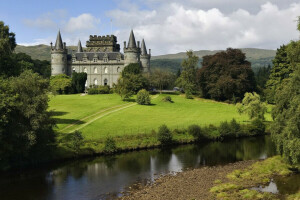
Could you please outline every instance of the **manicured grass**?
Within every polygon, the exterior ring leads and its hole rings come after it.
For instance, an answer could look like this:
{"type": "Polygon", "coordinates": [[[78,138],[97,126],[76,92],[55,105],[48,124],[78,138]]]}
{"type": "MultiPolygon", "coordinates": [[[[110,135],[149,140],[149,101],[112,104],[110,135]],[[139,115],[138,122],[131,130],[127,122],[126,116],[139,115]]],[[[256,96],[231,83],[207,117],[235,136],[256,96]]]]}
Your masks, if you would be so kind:
{"type": "MultiPolygon", "coordinates": [[[[150,133],[152,129],[156,130],[160,125],[165,124],[170,128],[185,128],[192,124],[205,125],[212,124],[217,125],[223,121],[229,121],[234,118],[239,122],[243,123],[249,121],[247,116],[238,114],[234,105],[227,104],[199,98],[191,99],[185,99],[184,96],[176,95],[171,95],[172,99],[175,103],[170,103],[161,101],[165,95],[163,94],[152,100],[153,105],[149,106],[141,105],[135,105],[109,113],[102,117],[96,120],[92,118],[82,122],[82,125],[79,124],[73,129],[68,130],[73,131],[78,128],[87,140],[96,140],[104,138],[108,136],[117,136],[132,135],[142,133],[150,133]],[[92,120],[92,122],[85,126],[84,123],[92,120]]],[[[52,97],[50,103],[50,110],[54,110],[58,112],[67,112],[55,117],[61,119],[63,123],[58,124],[58,131],[65,127],[69,124],[106,108],[127,103],[120,100],[120,97],[114,94],[107,95],[89,95],[85,96],[75,95],[63,95],[52,97]]],[[[267,115],[267,120],[270,120],[270,115],[267,115]]]]}
{"type": "Polygon", "coordinates": [[[54,111],[54,117],[57,122],[57,129],[58,131],[71,124],[74,123],[83,118],[93,114],[101,110],[115,106],[125,104],[126,102],[121,101],[120,97],[116,94],[98,95],[89,95],[81,96],[79,93],[74,95],[64,95],[50,96],[49,110],[54,111]]]}

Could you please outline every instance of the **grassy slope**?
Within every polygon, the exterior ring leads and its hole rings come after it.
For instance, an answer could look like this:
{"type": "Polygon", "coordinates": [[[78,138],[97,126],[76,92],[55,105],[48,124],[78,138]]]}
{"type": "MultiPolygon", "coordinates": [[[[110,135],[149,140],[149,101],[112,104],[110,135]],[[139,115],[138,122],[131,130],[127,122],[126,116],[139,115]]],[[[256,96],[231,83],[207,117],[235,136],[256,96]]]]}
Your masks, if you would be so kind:
{"type": "MultiPolygon", "coordinates": [[[[204,125],[213,124],[217,125],[222,121],[230,120],[234,117],[238,121],[242,122],[247,120],[247,116],[238,114],[234,105],[225,104],[209,100],[199,99],[187,100],[183,96],[173,95],[172,96],[174,103],[168,103],[160,101],[164,95],[160,95],[151,102],[155,105],[147,106],[135,105],[125,109],[114,112],[94,121],[88,125],[80,129],[83,133],[86,139],[91,140],[96,140],[106,138],[108,134],[112,136],[133,135],[140,133],[150,133],[152,129],[157,129],[160,125],[165,124],[171,128],[182,128],[192,124],[197,124],[204,125]]],[[[58,124],[58,130],[60,130],[69,123],[73,123],[77,120],[97,112],[102,109],[116,105],[125,103],[120,100],[120,97],[114,94],[108,95],[89,95],[85,96],[75,95],[64,95],[52,97],[50,103],[50,110],[54,110],[62,114],[54,117],[57,118],[62,119],[63,124],[58,124]]],[[[270,120],[270,115],[266,117],[270,120]]],[[[80,125],[76,127],[77,129],[80,125]]]]}

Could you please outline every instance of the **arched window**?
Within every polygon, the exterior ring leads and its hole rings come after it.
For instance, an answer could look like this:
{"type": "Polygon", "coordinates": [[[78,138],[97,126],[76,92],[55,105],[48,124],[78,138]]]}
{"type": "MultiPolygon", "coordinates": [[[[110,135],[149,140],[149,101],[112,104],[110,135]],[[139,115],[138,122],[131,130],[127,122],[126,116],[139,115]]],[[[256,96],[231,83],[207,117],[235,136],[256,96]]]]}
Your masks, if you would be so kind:
{"type": "Polygon", "coordinates": [[[106,66],[104,69],[104,73],[108,73],[108,68],[106,66]]]}
{"type": "Polygon", "coordinates": [[[84,71],[86,74],[87,72],[87,68],[85,66],[84,71]]]}
{"type": "Polygon", "coordinates": [[[120,72],[120,67],[118,67],[117,70],[117,72],[120,72]]]}
{"type": "Polygon", "coordinates": [[[75,72],[75,67],[73,67],[72,71],[75,72]]]}
{"type": "Polygon", "coordinates": [[[107,85],[108,84],[108,80],[106,79],[104,79],[104,85],[107,85]]]}
{"type": "Polygon", "coordinates": [[[86,79],[85,86],[86,88],[87,86],[87,81],[86,79]]]}
{"type": "Polygon", "coordinates": [[[97,67],[94,68],[94,73],[99,73],[97,71],[97,67]]]}
{"type": "Polygon", "coordinates": [[[97,79],[94,79],[94,85],[98,85],[98,83],[97,79]]]}

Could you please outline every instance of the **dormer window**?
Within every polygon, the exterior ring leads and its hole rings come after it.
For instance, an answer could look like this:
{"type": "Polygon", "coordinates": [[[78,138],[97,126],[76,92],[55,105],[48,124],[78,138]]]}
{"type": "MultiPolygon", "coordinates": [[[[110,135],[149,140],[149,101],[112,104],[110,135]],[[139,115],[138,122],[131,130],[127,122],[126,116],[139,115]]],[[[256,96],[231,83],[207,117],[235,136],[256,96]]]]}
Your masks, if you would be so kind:
{"type": "Polygon", "coordinates": [[[93,62],[97,62],[97,58],[95,58],[94,57],[93,62]]]}
{"type": "Polygon", "coordinates": [[[76,59],[74,58],[73,57],[72,62],[76,62],[76,59]]]}
{"type": "Polygon", "coordinates": [[[108,62],[108,58],[104,58],[104,60],[103,58],[104,62],[108,62]]]}

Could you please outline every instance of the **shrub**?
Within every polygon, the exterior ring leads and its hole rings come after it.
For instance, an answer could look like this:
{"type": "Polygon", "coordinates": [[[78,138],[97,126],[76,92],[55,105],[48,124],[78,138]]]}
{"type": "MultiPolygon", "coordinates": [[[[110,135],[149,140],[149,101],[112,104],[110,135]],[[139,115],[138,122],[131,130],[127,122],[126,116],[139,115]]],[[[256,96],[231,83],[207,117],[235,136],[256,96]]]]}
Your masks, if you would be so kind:
{"type": "Polygon", "coordinates": [[[116,151],[117,149],[115,140],[111,137],[107,137],[105,141],[105,145],[104,150],[105,153],[112,153],[116,151]]]}
{"type": "Polygon", "coordinates": [[[69,146],[72,150],[73,149],[76,154],[79,154],[81,146],[83,145],[83,141],[84,137],[83,137],[81,132],[77,130],[78,131],[76,131],[73,133],[72,134],[70,137],[70,141],[69,146]]]}
{"type": "Polygon", "coordinates": [[[232,129],[232,134],[235,134],[236,136],[240,134],[241,132],[241,128],[240,124],[237,123],[235,119],[232,119],[230,123],[231,131],[232,129]]]}
{"type": "Polygon", "coordinates": [[[150,97],[149,92],[144,89],[140,90],[137,94],[137,103],[141,105],[149,105],[151,104],[151,100],[150,97]]]}
{"type": "Polygon", "coordinates": [[[163,98],[162,101],[167,102],[173,103],[173,102],[170,96],[167,96],[163,98]]]}
{"type": "Polygon", "coordinates": [[[88,90],[88,94],[109,94],[110,92],[110,87],[106,85],[107,86],[97,86],[93,88],[89,88],[88,90]]]}
{"type": "Polygon", "coordinates": [[[211,124],[210,125],[203,128],[202,130],[202,134],[204,139],[217,139],[221,137],[219,136],[221,136],[219,131],[217,127],[211,124]]]}
{"type": "Polygon", "coordinates": [[[227,137],[233,134],[232,130],[229,123],[226,121],[225,122],[221,122],[219,128],[220,135],[223,136],[227,137]]]}
{"type": "Polygon", "coordinates": [[[50,85],[52,93],[57,94],[66,94],[70,93],[71,89],[71,85],[72,85],[70,77],[64,74],[59,74],[61,75],[51,76],[50,79],[50,85]]]}
{"type": "Polygon", "coordinates": [[[163,145],[167,145],[172,143],[172,135],[170,131],[166,125],[163,125],[159,127],[158,133],[157,137],[159,142],[163,145]]]}
{"type": "Polygon", "coordinates": [[[196,140],[201,140],[203,137],[204,139],[202,131],[200,127],[201,126],[195,125],[190,125],[188,128],[188,133],[192,135],[196,140]]]}

